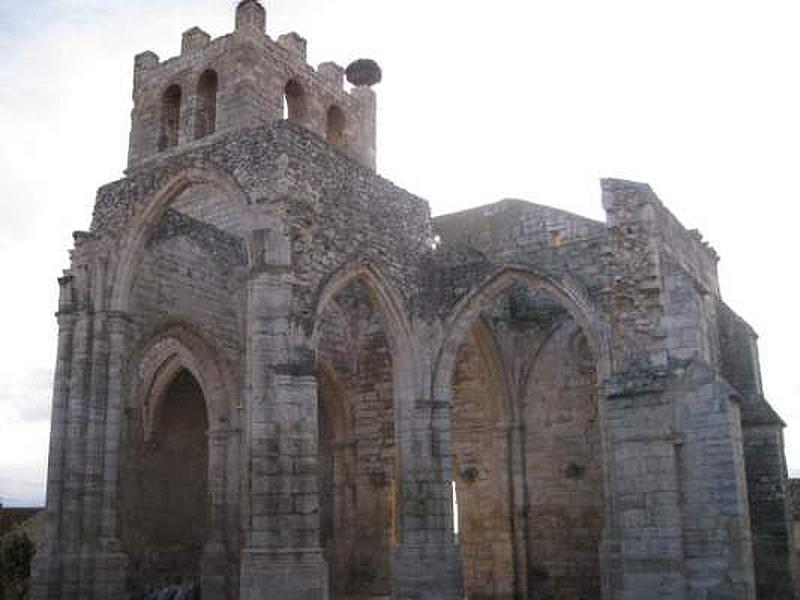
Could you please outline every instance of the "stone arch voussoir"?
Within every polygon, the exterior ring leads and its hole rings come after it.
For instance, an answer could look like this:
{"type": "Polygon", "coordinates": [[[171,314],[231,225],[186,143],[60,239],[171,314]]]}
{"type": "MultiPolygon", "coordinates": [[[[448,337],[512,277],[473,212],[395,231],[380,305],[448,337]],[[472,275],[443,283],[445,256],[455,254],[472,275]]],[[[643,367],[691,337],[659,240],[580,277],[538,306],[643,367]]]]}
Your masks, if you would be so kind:
{"type": "Polygon", "coordinates": [[[179,372],[184,369],[190,372],[203,391],[210,431],[227,429],[234,425],[236,396],[233,383],[220,364],[216,352],[210,344],[183,325],[172,325],[148,340],[135,355],[136,371],[134,375],[136,391],[134,395],[135,406],[142,410],[144,432],[146,440],[152,434],[156,416],[167,389],[179,372]]]}
{"type": "Polygon", "coordinates": [[[249,204],[247,195],[236,180],[215,167],[207,166],[182,168],[155,191],[144,198],[126,225],[126,229],[118,244],[115,259],[116,266],[111,279],[110,310],[125,312],[129,308],[132,283],[137,263],[149,235],[156,226],[166,210],[178,196],[194,185],[212,185],[232,201],[245,206],[249,204]]]}
{"type": "Polygon", "coordinates": [[[320,319],[324,310],[332,299],[349,284],[356,281],[362,284],[367,291],[383,319],[393,360],[394,384],[399,392],[417,384],[419,371],[415,363],[416,352],[410,324],[401,296],[374,265],[367,263],[356,263],[346,265],[335,272],[323,282],[315,295],[314,304],[314,322],[312,334],[313,348],[317,347],[320,333],[319,328],[320,319]]]}
{"type": "Polygon", "coordinates": [[[451,382],[459,345],[466,337],[471,326],[478,320],[481,313],[505,291],[514,285],[521,283],[533,290],[542,290],[560,303],[584,331],[597,361],[599,378],[604,378],[610,371],[610,356],[607,326],[583,290],[574,282],[546,273],[519,266],[506,266],[497,270],[477,286],[458,303],[445,324],[445,335],[435,359],[432,382],[434,398],[449,400],[451,393],[451,382]]]}

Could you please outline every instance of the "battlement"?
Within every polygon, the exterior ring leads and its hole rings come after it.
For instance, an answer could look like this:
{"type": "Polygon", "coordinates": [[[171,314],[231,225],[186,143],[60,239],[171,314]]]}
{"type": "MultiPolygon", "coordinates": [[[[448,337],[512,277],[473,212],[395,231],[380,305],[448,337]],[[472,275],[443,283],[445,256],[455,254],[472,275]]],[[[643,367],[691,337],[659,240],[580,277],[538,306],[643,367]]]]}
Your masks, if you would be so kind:
{"type": "Polygon", "coordinates": [[[273,40],[266,33],[266,11],[258,0],[242,0],[237,7],[234,32],[214,39],[199,27],[193,27],[182,34],[181,55],[162,61],[150,50],[135,56],[132,122],[129,147],[128,168],[134,169],[158,157],[222,132],[256,127],[275,120],[287,119],[303,126],[326,140],[348,156],[371,169],[375,168],[376,96],[371,86],[380,81],[380,70],[375,62],[360,59],[347,68],[347,79],[353,86],[348,92],[344,86],[346,69],[332,62],[324,62],[315,69],[306,62],[306,40],[293,31],[273,40]]]}

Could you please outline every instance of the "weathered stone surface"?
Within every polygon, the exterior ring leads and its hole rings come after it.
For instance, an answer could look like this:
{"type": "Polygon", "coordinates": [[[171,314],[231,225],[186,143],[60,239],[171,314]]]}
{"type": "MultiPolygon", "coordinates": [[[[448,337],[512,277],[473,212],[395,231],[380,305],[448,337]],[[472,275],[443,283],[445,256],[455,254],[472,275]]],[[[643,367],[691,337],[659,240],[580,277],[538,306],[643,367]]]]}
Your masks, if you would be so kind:
{"type": "Polygon", "coordinates": [[[150,52],[137,56],[129,167],[126,177],[99,189],[90,230],[76,234],[70,267],[59,281],[58,338],[45,534],[35,567],[36,598],[140,598],[147,594],[186,594],[196,585],[204,598],[503,598],[578,599],[792,598],[793,549],[780,421],[762,395],[754,333],[720,299],[714,250],[680,224],[645,183],[603,180],[604,223],[517,199],[431,219],[428,203],[374,174],[375,72],[360,75],[352,92],[342,90],[342,67],[324,62],[316,72],[305,64],[305,40],[293,33],[272,40],[264,34],[267,13],[255,0],[238,4],[235,33],[212,40],[198,28],[185,32],[181,56],[162,62],[150,52]]]}

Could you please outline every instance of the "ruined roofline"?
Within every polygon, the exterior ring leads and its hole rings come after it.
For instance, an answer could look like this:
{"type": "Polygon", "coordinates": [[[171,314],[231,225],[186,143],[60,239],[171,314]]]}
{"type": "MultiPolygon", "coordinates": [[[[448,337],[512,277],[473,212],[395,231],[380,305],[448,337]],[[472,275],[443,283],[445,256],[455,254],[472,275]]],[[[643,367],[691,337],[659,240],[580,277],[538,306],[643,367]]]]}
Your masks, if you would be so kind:
{"type": "Polygon", "coordinates": [[[492,216],[508,210],[540,210],[558,214],[564,217],[600,226],[604,226],[604,222],[555,207],[538,203],[523,199],[513,198],[504,198],[497,201],[457,211],[442,214],[432,217],[435,225],[438,222],[444,222],[451,218],[476,217],[478,218],[492,216]]]}
{"type": "Polygon", "coordinates": [[[695,228],[689,229],[682,222],[664,203],[648,183],[615,178],[600,178],[601,186],[604,197],[604,208],[608,211],[611,207],[606,205],[605,194],[641,194],[646,201],[656,206],[673,225],[677,225],[686,235],[686,243],[704,252],[715,262],[719,260],[719,256],[711,244],[705,239],[700,231],[695,228]]]}
{"type": "Polygon", "coordinates": [[[730,317],[743,327],[754,339],[758,339],[759,337],[758,333],[750,323],[737,312],[726,302],[720,297],[717,300],[721,309],[727,312],[728,316],[730,317]]]}

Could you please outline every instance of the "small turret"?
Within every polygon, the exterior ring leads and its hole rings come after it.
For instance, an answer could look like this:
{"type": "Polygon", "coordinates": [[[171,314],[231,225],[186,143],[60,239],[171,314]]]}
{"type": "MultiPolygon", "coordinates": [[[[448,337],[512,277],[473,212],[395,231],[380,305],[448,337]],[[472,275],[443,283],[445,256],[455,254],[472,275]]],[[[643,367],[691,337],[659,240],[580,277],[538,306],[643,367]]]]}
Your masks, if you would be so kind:
{"type": "Polygon", "coordinates": [[[242,0],[237,6],[236,11],[235,28],[237,32],[242,32],[265,33],[266,27],[266,10],[258,0],[242,0]]]}
{"type": "Polygon", "coordinates": [[[182,34],[181,54],[183,55],[193,50],[201,48],[205,46],[210,42],[211,38],[209,34],[198,27],[193,27],[182,34]]]}

